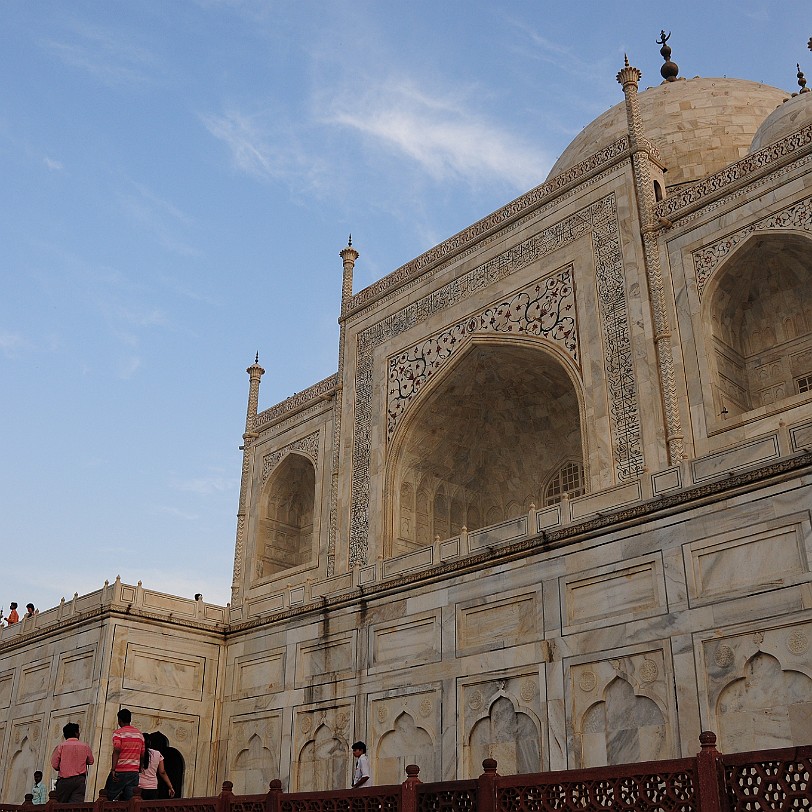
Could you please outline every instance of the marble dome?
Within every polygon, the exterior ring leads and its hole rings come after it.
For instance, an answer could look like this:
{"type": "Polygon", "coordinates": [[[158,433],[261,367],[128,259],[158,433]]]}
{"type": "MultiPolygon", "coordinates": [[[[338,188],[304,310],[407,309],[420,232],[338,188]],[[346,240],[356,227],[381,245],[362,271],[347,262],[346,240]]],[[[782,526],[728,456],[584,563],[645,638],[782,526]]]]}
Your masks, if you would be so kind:
{"type": "Polygon", "coordinates": [[[808,124],[812,123],[812,92],[799,94],[789,99],[769,115],[763,122],[757,131],[751,145],[750,151],[754,152],[769,144],[781,139],[793,132],[808,124]]]}
{"type": "MultiPolygon", "coordinates": [[[[666,186],[695,181],[718,171],[748,154],[753,139],[763,122],[789,97],[785,91],[771,86],[740,79],[695,77],[657,85],[639,93],[639,100],[645,135],[660,151],[661,159],[667,169],[666,186]]],[[[549,178],[558,175],[627,134],[625,102],[621,101],[589,124],[568,146],[553,166],[549,178]]]]}

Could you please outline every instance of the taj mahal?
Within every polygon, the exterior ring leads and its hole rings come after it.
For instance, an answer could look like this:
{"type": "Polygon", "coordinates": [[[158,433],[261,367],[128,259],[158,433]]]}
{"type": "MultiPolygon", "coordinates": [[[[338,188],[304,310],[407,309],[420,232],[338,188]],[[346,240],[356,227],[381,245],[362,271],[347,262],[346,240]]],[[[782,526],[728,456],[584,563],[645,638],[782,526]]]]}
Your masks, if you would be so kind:
{"type": "Polygon", "coordinates": [[[347,787],[352,765],[350,743],[365,739],[377,785],[403,781],[405,764],[418,764],[424,782],[474,777],[489,756],[504,775],[673,758],[696,752],[700,730],[715,730],[723,753],[812,743],[812,97],[800,66],[789,91],[738,78],[682,77],[664,34],[645,89],[633,60],[617,66],[617,103],[578,134],[541,184],[361,291],[353,290],[353,274],[364,248],[350,239],[335,263],[340,333],[336,373],[279,404],[260,410],[261,364],[249,365],[231,600],[226,607],[161,593],[116,580],[0,631],[0,801],[21,803],[35,768],[52,778],[49,757],[68,721],[77,722],[96,756],[87,794],[94,798],[106,779],[117,709],[128,706],[139,729],[162,734],[177,795],[212,795],[227,778],[237,794],[264,792],[275,777],[290,791],[347,787]]]}

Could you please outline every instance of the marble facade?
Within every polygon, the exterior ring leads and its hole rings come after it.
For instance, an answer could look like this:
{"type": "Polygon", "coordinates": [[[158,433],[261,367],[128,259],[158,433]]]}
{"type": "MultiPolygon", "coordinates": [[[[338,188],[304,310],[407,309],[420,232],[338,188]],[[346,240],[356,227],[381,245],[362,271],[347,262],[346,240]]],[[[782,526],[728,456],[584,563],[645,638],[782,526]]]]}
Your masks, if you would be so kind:
{"type": "MultiPolygon", "coordinates": [[[[351,741],[366,739],[377,784],[401,781],[406,763],[420,764],[423,781],[478,776],[483,757],[497,758],[500,773],[554,770],[693,755],[702,729],[714,730],[726,752],[812,743],[812,122],[812,93],[790,98],[780,90],[734,79],[683,79],[637,93],[638,74],[628,66],[619,73],[625,100],[583,131],[540,186],[357,294],[351,290],[356,248],[344,250],[338,373],[274,407],[258,410],[261,366],[251,365],[231,604],[222,608],[115,582],[0,633],[0,800],[20,801],[31,771],[44,766],[66,720],[79,722],[101,765],[107,765],[116,709],[129,705],[139,727],[164,732],[183,766],[183,795],[214,793],[227,778],[239,793],[261,793],[276,776],[291,790],[340,788],[349,783],[351,741]]],[[[107,770],[94,767],[89,783],[95,794],[107,770]]]]}

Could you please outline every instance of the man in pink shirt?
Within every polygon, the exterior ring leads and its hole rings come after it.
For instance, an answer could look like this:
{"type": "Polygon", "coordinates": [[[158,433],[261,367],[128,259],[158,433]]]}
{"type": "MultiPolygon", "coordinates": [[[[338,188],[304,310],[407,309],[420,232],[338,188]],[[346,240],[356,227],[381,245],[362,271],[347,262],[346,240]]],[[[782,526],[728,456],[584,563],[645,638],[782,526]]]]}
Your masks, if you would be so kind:
{"type": "Polygon", "coordinates": [[[56,747],[51,758],[51,765],[58,773],[55,791],[57,801],[61,803],[83,803],[85,798],[87,768],[94,763],[94,758],[88,745],[79,740],[80,729],[77,723],[69,722],[63,728],[63,734],[65,741],[56,747]]]}
{"type": "Polygon", "coordinates": [[[131,713],[129,709],[123,708],[117,714],[119,727],[113,734],[112,770],[107,785],[107,798],[112,801],[118,800],[127,801],[131,799],[139,781],[139,772],[142,756],[145,750],[144,738],[141,732],[131,724],[131,713]]]}

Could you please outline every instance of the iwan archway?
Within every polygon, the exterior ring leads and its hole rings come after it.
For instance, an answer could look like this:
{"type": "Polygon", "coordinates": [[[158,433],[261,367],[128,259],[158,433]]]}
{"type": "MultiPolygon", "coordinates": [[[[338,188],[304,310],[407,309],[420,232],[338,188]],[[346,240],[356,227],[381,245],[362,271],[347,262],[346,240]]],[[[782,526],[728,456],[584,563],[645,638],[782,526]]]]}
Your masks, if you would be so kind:
{"type": "Polygon", "coordinates": [[[473,343],[439,372],[406,414],[393,439],[388,467],[387,490],[388,543],[384,555],[393,558],[431,543],[438,535],[442,540],[457,535],[464,526],[471,531],[526,513],[531,503],[540,506],[559,501],[564,491],[575,497],[585,491],[584,444],[580,390],[572,364],[540,341],[507,339],[473,343]]]}

